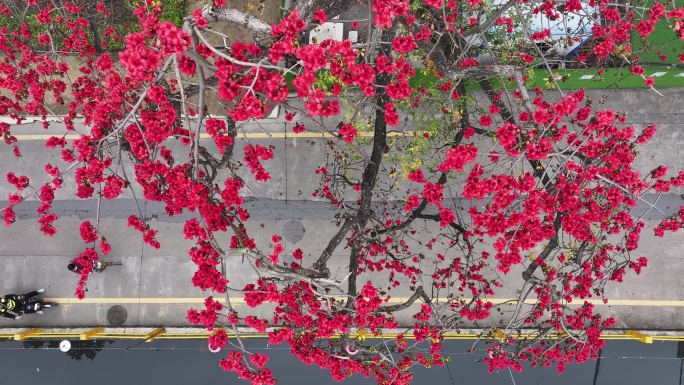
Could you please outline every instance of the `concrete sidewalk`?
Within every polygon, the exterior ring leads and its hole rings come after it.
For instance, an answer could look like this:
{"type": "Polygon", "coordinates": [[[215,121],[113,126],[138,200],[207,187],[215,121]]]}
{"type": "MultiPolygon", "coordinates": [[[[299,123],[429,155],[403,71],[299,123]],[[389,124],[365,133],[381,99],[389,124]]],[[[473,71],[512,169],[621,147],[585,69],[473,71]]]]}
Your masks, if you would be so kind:
{"type": "MultiPolygon", "coordinates": [[[[79,217],[61,218],[58,233],[52,238],[37,237],[38,226],[34,220],[20,220],[10,228],[1,228],[0,262],[4,267],[0,290],[17,294],[43,287],[47,290],[44,296],[57,299],[62,305],[55,309],[46,309],[45,315],[27,315],[20,321],[0,320],[3,326],[88,327],[102,326],[149,327],[182,327],[191,325],[184,319],[188,308],[203,309],[202,303],[207,295],[189,283],[196,268],[184,252],[192,244],[176,236],[182,232],[182,223],[153,220],[151,224],[163,234],[172,234],[159,239],[162,245],[158,251],[143,245],[140,234],[127,227],[124,219],[104,218],[100,224],[112,243],[113,253],[104,260],[122,262],[124,266],[110,266],[103,273],[93,274],[89,281],[87,299],[80,301],[72,296],[79,276],[68,271],[65,264],[84,247],[78,233],[79,217]],[[124,307],[126,314],[125,323],[115,326],[107,316],[114,306],[124,307]]],[[[660,239],[644,235],[640,252],[649,257],[649,265],[639,277],[629,272],[623,284],[608,286],[606,294],[611,300],[608,307],[597,303],[600,313],[617,318],[619,328],[647,330],[681,330],[684,313],[684,286],[681,257],[684,253],[684,234],[677,234],[660,239]]],[[[303,219],[298,221],[305,230],[298,242],[284,242],[287,255],[298,247],[305,251],[304,264],[311,263],[322,250],[336,229],[329,219],[303,219]]],[[[248,227],[259,245],[265,248],[272,244],[270,238],[272,234],[285,235],[284,229],[291,219],[253,221],[248,227]]],[[[229,257],[224,264],[231,288],[240,289],[256,279],[253,270],[238,257],[229,257]]],[[[522,282],[519,269],[499,278],[505,286],[497,291],[494,302],[499,303],[517,298],[522,282]]],[[[245,305],[240,293],[228,292],[232,304],[243,316],[252,314],[271,319],[270,305],[252,309],[245,305]]],[[[348,262],[347,250],[339,248],[331,260],[331,270],[338,279],[346,274],[348,262]]],[[[493,317],[485,323],[463,324],[464,328],[485,326],[502,321],[513,312],[514,305],[502,305],[503,314],[493,317]]],[[[359,277],[360,286],[369,279],[381,287],[388,283],[382,274],[366,274],[359,277]]],[[[392,291],[392,304],[413,294],[406,284],[392,291]]],[[[419,310],[417,305],[395,316],[404,325],[411,325],[412,315],[419,310]]],[[[488,270],[487,276],[496,277],[498,272],[488,270]]],[[[427,269],[434,260],[429,259],[424,262],[427,269]]]]}
{"type": "MultiPolygon", "coordinates": [[[[74,201],[72,184],[66,184],[66,188],[59,191],[55,209],[61,217],[57,224],[58,232],[53,238],[43,237],[38,230],[34,201],[17,210],[18,220],[11,228],[0,227],[0,260],[4,265],[0,289],[2,293],[24,293],[44,286],[47,297],[56,298],[63,304],[56,309],[47,309],[44,315],[29,315],[18,321],[0,320],[1,324],[11,327],[30,326],[90,327],[112,325],[111,318],[123,319],[121,307],[126,311],[123,327],[190,326],[185,318],[188,307],[200,308],[207,294],[192,286],[190,280],[196,269],[185,253],[193,244],[182,238],[182,218],[165,217],[159,204],[143,205],[143,214],[159,232],[160,251],[144,245],[139,233],[127,227],[126,218],[138,209],[127,194],[122,200],[105,202],[101,214],[100,228],[112,245],[112,254],[104,260],[121,261],[124,266],[112,266],[101,274],[94,274],[89,282],[87,300],[79,301],[72,297],[78,277],[66,269],[67,262],[83,250],[84,245],[78,233],[81,220],[95,218],[94,201],[74,201]]],[[[305,253],[304,265],[310,264],[321,252],[337,229],[334,223],[335,210],[323,202],[310,201],[311,193],[318,185],[319,176],[311,172],[324,161],[325,145],[321,139],[280,137],[246,137],[249,142],[276,146],[275,160],[263,164],[273,179],[265,184],[251,183],[245,191],[253,216],[248,223],[248,230],[265,253],[272,247],[271,235],[285,236],[286,255],[301,247],[305,253]],[[301,238],[286,236],[285,225],[298,223],[304,230],[301,238]]],[[[608,306],[598,305],[601,313],[616,317],[620,328],[663,330],[682,330],[684,319],[684,265],[681,260],[684,250],[684,234],[680,232],[662,239],[653,237],[649,231],[644,231],[640,249],[632,254],[649,256],[649,265],[638,278],[629,273],[622,285],[608,285],[606,295],[613,301],[608,306]]],[[[671,121],[676,108],[669,99],[661,104],[642,107],[638,110],[639,124],[645,124],[650,117],[660,116],[667,121],[651,143],[643,149],[640,168],[644,173],[652,170],[654,164],[667,163],[675,170],[684,169],[681,136],[682,123],[671,121]]],[[[16,161],[8,151],[0,152],[0,175],[12,171],[44,176],[44,166],[58,152],[46,151],[41,140],[26,140],[19,143],[25,156],[16,161]]],[[[241,289],[255,278],[252,268],[236,256],[226,260],[225,269],[232,288],[241,289]]],[[[523,283],[519,269],[504,277],[495,271],[486,271],[487,276],[505,283],[495,297],[498,302],[517,298],[523,283]]],[[[348,250],[340,245],[331,261],[331,271],[338,277],[344,277],[348,268],[348,250]]],[[[253,314],[269,319],[272,315],[268,306],[251,311],[240,299],[240,293],[230,292],[231,300],[242,315],[253,314]]],[[[279,119],[249,126],[246,132],[263,133],[284,132],[285,126],[279,119]]],[[[660,199],[661,209],[673,212],[683,203],[681,196],[671,195],[660,199]]],[[[368,280],[387,286],[387,278],[379,274],[359,276],[359,287],[368,280]]],[[[410,325],[419,304],[396,316],[403,325],[410,325]]],[[[425,224],[424,234],[408,241],[412,245],[428,240],[435,228],[425,224]]],[[[392,293],[394,302],[413,294],[405,284],[392,293]]],[[[28,135],[39,134],[42,128],[37,125],[25,125],[20,128],[28,135]]],[[[503,305],[503,313],[487,322],[499,322],[512,312],[511,305],[503,305]]],[[[3,182],[0,186],[0,198],[14,189],[3,182]]],[[[435,260],[431,255],[422,263],[427,270],[435,260]]],[[[623,101],[632,109],[634,102],[628,94],[623,101]]],[[[684,91],[673,90],[672,97],[684,95],[684,91]]],[[[474,323],[462,327],[480,327],[488,324],[474,323]]]]}

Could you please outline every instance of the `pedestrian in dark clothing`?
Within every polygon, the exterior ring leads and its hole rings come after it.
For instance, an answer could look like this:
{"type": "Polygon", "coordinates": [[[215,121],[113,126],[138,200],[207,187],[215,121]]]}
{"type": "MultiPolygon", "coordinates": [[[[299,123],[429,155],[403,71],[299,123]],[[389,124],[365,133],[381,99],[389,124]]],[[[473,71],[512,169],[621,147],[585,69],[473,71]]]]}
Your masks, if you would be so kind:
{"type": "Polygon", "coordinates": [[[67,267],[68,269],[69,270],[75,273],[80,274],[83,269],[83,266],[75,259],[69,263],[67,267]]]}
{"type": "MultiPolygon", "coordinates": [[[[2,317],[14,319],[21,319],[21,313],[22,313],[25,300],[27,300],[40,294],[45,292],[44,288],[39,290],[33,291],[23,295],[10,294],[0,297],[0,316],[2,317]]],[[[42,310],[38,312],[42,315],[42,310]]]]}

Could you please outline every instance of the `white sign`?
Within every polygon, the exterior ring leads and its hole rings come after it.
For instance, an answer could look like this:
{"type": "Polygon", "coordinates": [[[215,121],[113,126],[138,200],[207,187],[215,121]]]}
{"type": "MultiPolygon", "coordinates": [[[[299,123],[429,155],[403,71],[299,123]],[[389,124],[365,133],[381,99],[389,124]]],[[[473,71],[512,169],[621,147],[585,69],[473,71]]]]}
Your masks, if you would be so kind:
{"type": "Polygon", "coordinates": [[[59,346],[60,351],[64,352],[68,352],[70,350],[71,346],[71,345],[70,341],[66,340],[62,340],[59,346]]]}
{"type": "Polygon", "coordinates": [[[344,23],[339,23],[326,22],[318,27],[314,29],[310,32],[310,36],[309,43],[314,45],[314,38],[318,44],[329,39],[339,41],[343,41],[343,31],[344,23]]]}

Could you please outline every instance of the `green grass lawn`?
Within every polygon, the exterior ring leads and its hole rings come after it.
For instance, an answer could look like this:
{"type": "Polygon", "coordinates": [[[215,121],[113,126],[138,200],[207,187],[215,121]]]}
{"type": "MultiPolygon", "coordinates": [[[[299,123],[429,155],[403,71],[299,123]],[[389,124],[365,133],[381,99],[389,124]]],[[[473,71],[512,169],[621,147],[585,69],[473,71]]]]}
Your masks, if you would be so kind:
{"type": "MultiPolygon", "coordinates": [[[[588,89],[633,88],[646,88],[642,78],[636,75],[632,75],[629,68],[607,68],[600,76],[597,69],[583,69],[553,70],[554,77],[562,78],[565,74],[565,80],[556,80],[561,89],[574,90],[583,88],[588,89]]],[[[660,72],[665,72],[662,76],[654,76],[655,88],[663,88],[684,87],[684,66],[668,68],[663,66],[646,67],[645,76],[649,77],[660,72]]],[[[528,71],[527,87],[530,91],[536,87],[544,89],[554,88],[548,81],[549,76],[545,69],[533,69],[531,75],[528,71]]],[[[409,85],[415,89],[423,87],[429,88],[439,82],[444,81],[430,74],[425,70],[416,70],[416,76],[410,79],[409,85]]],[[[319,80],[319,85],[325,88],[332,86],[332,77],[327,70],[318,70],[316,76],[319,80]]],[[[289,72],[286,76],[286,81],[291,91],[295,91],[291,83],[294,75],[289,72]]],[[[469,88],[478,90],[479,86],[473,81],[469,79],[469,88]]],[[[497,79],[492,79],[493,87],[498,88],[497,79]]]]}
{"type": "MultiPolygon", "coordinates": [[[[570,90],[583,88],[590,89],[625,88],[647,88],[640,76],[632,75],[629,68],[610,68],[604,70],[603,74],[599,75],[597,69],[585,70],[557,70],[553,72],[559,76],[568,75],[567,80],[557,80],[560,88],[570,90]]],[[[646,71],[645,76],[649,77],[655,74],[664,73],[660,76],[653,77],[655,81],[655,88],[684,87],[684,67],[674,68],[669,69],[660,67],[645,67],[646,71]]],[[[541,88],[549,88],[548,81],[548,73],[543,70],[534,70],[535,75],[528,80],[528,88],[540,87],[541,88]]]]}
{"type": "MultiPolygon", "coordinates": [[[[631,33],[631,43],[634,54],[639,56],[639,59],[644,63],[664,63],[673,64],[678,63],[678,55],[684,52],[684,41],[677,38],[676,34],[673,30],[671,23],[664,19],[657,23],[655,29],[644,42],[638,32],[634,30],[631,33]],[[668,56],[664,62],[660,60],[659,50],[661,50],[663,55],[668,56]]],[[[684,6],[684,0],[671,0],[667,10],[672,9],[671,3],[675,3],[677,8],[684,6]]],[[[647,0],[643,6],[650,8],[655,0],[647,0]]],[[[636,18],[634,22],[635,26],[639,18],[636,18]]]]}
{"type": "MultiPolygon", "coordinates": [[[[599,75],[597,69],[585,69],[553,70],[554,75],[561,78],[566,75],[565,80],[556,80],[561,89],[573,90],[582,88],[591,89],[626,88],[646,88],[642,78],[631,74],[629,68],[609,68],[604,70],[603,74],[599,75]]],[[[665,72],[662,76],[655,77],[655,88],[684,87],[684,66],[669,68],[661,66],[646,67],[646,76],[651,76],[659,72],[665,72]]],[[[544,89],[552,87],[548,80],[549,74],[544,69],[534,69],[528,79],[526,84],[528,89],[540,88],[544,89]]],[[[423,86],[429,86],[439,79],[428,74],[424,71],[417,71],[416,75],[411,81],[411,86],[415,88],[423,86]]],[[[474,88],[478,86],[473,83],[474,88]]]]}

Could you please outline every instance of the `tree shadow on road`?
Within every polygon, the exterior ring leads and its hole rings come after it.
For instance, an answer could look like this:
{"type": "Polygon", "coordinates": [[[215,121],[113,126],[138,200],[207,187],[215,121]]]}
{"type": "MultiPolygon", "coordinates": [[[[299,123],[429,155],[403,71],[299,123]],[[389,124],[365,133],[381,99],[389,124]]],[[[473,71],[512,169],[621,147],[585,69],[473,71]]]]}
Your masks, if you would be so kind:
{"type": "MultiPolygon", "coordinates": [[[[70,341],[72,347],[65,354],[70,358],[79,361],[85,358],[92,360],[94,360],[97,355],[106,345],[115,343],[115,340],[93,339],[95,340],[77,341],[70,341]]],[[[23,347],[26,349],[39,349],[43,348],[48,349],[59,349],[61,340],[28,340],[23,342],[23,347]]]]}

